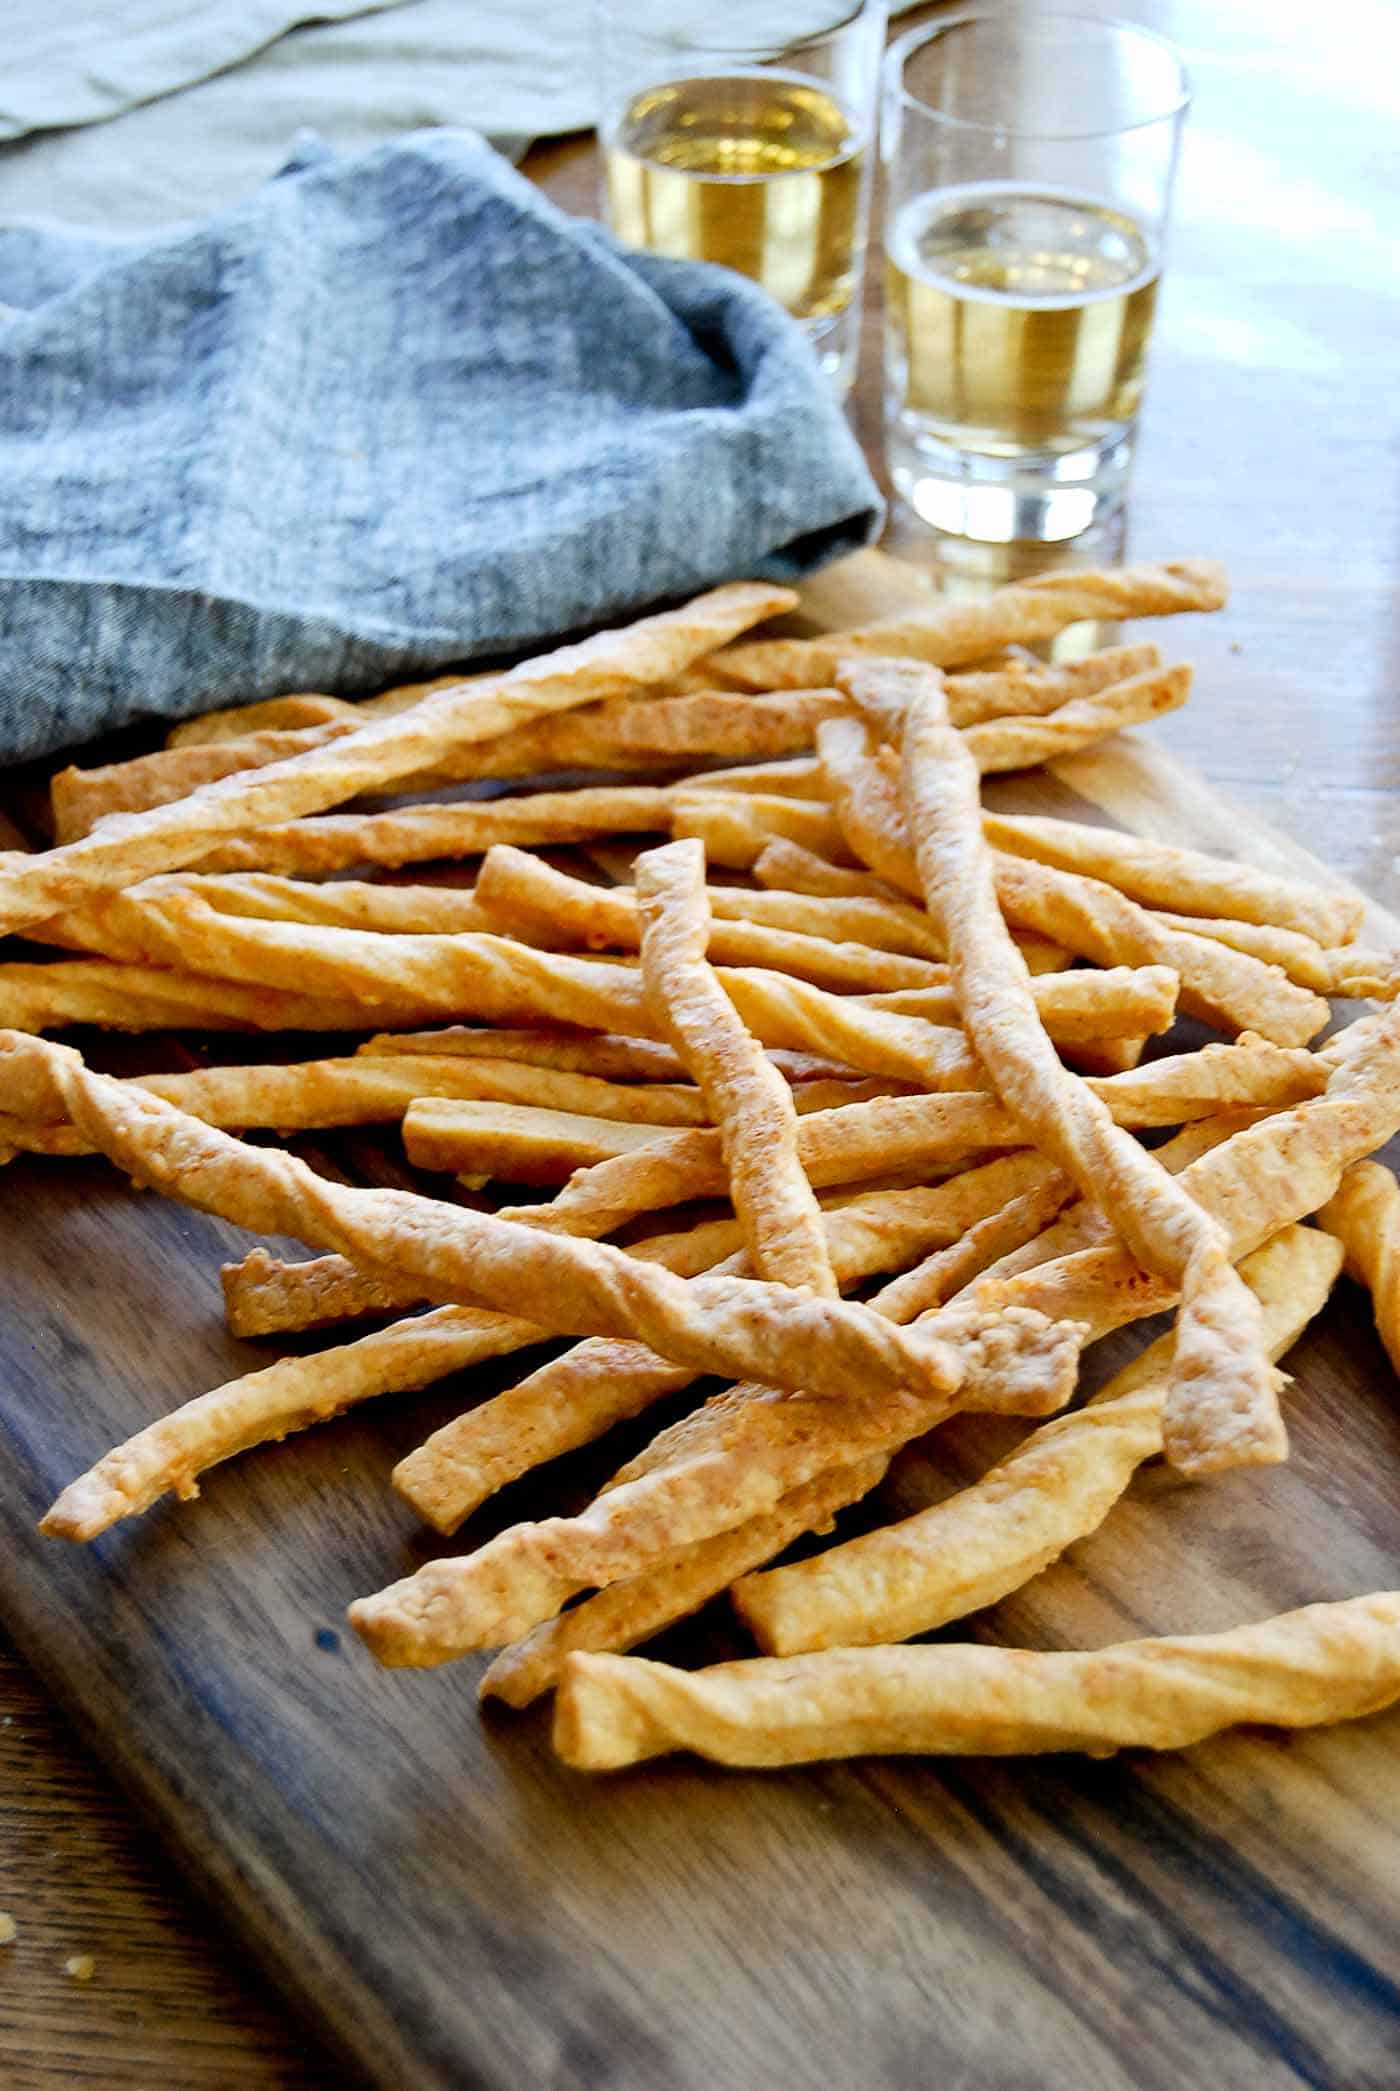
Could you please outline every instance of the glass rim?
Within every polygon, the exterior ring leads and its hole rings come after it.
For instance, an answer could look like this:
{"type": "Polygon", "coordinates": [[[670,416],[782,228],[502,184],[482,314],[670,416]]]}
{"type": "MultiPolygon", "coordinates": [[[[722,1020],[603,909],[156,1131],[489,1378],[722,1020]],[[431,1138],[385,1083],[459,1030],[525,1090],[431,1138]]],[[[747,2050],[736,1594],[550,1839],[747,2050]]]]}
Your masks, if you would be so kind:
{"type": "Polygon", "coordinates": [[[595,21],[625,33],[657,49],[708,56],[735,56],[747,61],[771,62],[845,31],[863,15],[873,10],[872,0],[854,0],[826,27],[811,30],[775,50],[771,44],[748,44],[733,39],[711,41],[703,35],[679,35],[651,30],[628,19],[614,0],[595,0],[595,21]]]}
{"type": "Polygon", "coordinates": [[[1180,119],[1192,102],[1190,75],[1176,45],[1156,31],[1120,17],[1091,15],[1076,9],[1052,8],[1038,10],[1025,21],[1081,24],[1096,30],[1119,32],[1157,49],[1174,67],[1177,83],[1176,99],[1157,112],[1125,122],[1091,126],[1086,129],[1042,131],[1010,124],[953,116],[909,90],[902,78],[905,60],[915,51],[952,31],[969,25],[1006,22],[1010,19],[1000,7],[975,7],[934,23],[914,26],[888,45],[883,62],[885,86],[910,108],[947,127],[985,135],[1010,136],[1030,141],[1070,143],[1112,138],[1180,119]]]}

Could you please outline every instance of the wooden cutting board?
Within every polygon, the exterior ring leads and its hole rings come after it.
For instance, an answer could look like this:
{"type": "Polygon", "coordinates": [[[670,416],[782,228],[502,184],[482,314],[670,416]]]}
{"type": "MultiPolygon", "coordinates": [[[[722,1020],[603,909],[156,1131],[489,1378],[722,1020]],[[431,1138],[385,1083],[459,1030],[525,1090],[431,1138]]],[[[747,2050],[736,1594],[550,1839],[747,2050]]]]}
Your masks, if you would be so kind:
{"type": "MultiPolygon", "coordinates": [[[[0,1182],[0,1615],[186,1866],[345,2057],[347,2073],[389,2087],[561,2087],[561,2091],[923,2091],[1156,2091],[1156,2087],[1395,2086],[1400,2070],[1400,1712],[1310,1735],[1239,1732],[1165,1759],[861,1762],[791,1774],[725,1774],[679,1759],[592,1783],[552,1761],[545,1714],[478,1716],[474,1694],[484,1657],[424,1674],[379,1671],[341,1624],[347,1600],[413,1568],[432,1550],[386,1483],[391,1464],[451,1412],[518,1375],[517,1360],[419,1396],[393,1399],[215,1472],[196,1507],[164,1506],[82,1551],[36,1537],[34,1521],[64,1481],[150,1417],[274,1354],[223,1334],[216,1269],[247,1242],[231,1227],[133,1192],[102,1164],[20,1162],[0,1182]]],[[[1024,1645],[1095,1645],[1144,1632],[1212,1630],[1304,1602],[1400,1585],[1400,1409],[1363,1297],[1345,1284],[1291,1356],[1291,1464],[1195,1487],[1149,1469],[1105,1528],[974,1630],[1024,1645]]],[[[1341,883],[1137,736],[993,790],[997,805],[1075,813],[1341,883]]],[[[812,585],[806,607],[815,623],[842,624],[897,608],[925,585],[893,562],[865,553],[812,585]]],[[[565,1506],[631,1449],[617,1440],[509,1493],[461,1537],[465,1548],[508,1519],[565,1506]]],[[[1000,1445],[995,1424],[967,1420],[905,1466],[903,1488],[966,1477],[1000,1445]]],[[[662,1644],[684,1662],[742,1651],[718,1607],[662,1644]]],[[[397,1141],[386,1135],[322,1147],[348,1174],[385,1179],[397,1141]]],[[[1097,1378],[1141,1343],[1128,1331],[1090,1359],[1097,1378]]],[[[1400,924],[1373,913],[1375,934],[1400,940],[1400,924]]]]}

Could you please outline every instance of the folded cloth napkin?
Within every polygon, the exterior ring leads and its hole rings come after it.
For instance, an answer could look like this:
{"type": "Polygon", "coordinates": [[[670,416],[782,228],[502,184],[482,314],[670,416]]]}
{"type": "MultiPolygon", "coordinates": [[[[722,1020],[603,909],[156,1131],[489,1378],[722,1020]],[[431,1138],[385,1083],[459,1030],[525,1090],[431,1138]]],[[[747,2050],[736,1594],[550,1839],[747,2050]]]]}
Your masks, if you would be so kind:
{"type": "MultiPolygon", "coordinates": [[[[590,0],[60,0],[6,0],[4,62],[0,67],[0,221],[35,217],[122,231],[169,223],[237,201],[281,167],[298,131],[309,124],[341,151],[359,151],[435,123],[471,127],[516,158],[533,137],[590,127],[596,116],[595,22],[590,0]]],[[[745,0],[741,41],[778,50],[794,37],[830,26],[845,0],[745,0]]],[[[717,27],[712,0],[636,1],[651,27],[712,40],[717,27]]]]}
{"type": "Polygon", "coordinates": [[[67,0],[56,10],[53,0],[6,0],[5,62],[0,71],[0,139],[14,139],[36,131],[100,122],[236,65],[305,22],[337,20],[405,4],[405,0],[67,0]]]}
{"type": "Polygon", "coordinates": [[[147,713],[171,718],[296,688],[352,691],[539,642],[738,575],[788,579],[872,537],[881,501],[802,333],[762,291],[724,270],[626,252],[600,228],[562,215],[474,134],[434,129],[346,161],[314,148],[252,198],[194,228],[124,241],[30,227],[0,234],[0,500],[0,759],[50,752],[147,713]]]}

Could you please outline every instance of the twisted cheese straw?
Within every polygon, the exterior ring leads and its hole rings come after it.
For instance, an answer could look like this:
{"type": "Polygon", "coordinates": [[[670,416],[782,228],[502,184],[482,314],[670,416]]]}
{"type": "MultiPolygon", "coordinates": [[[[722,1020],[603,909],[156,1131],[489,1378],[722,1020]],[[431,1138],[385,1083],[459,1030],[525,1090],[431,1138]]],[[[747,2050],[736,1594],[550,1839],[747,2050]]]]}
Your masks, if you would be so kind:
{"type": "MultiPolygon", "coordinates": [[[[646,1037],[658,1035],[636,970],[623,964],[541,951],[488,933],[424,937],[252,920],[220,914],[189,892],[170,893],[144,931],[145,948],[169,963],[254,982],[319,987],[342,1003],[358,999],[363,1012],[403,1024],[465,1014],[508,1023],[523,1018],[646,1037]]],[[[724,969],[720,978],[747,1024],[768,1044],[843,1057],[849,1066],[933,1087],[973,1087],[980,1075],[960,1031],[874,1010],[772,970],[724,969]]]]}
{"type": "Polygon", "coordinates": [[[1154,669],[1096,693],[1071,700],[1051,713],[1021,718],[1001,717],[964,730],[964,745],[983,775],[1033,767],[1092,746],[1114,732],[1157,718],[1186,704],[1191,686],[1191,669],[1181,665],[1166,669],[1154,669]]]}
{"type": "Polygon", "coordinates": [[[945,682],[951,719],[962,730],[1001,717],[1029,718],[1058,710],[1064,705],[1162,666],[1160,652],[1153,643],[1141,643],[1099,650],[1076,661],[1045,666],[1031,662],[1009,668],[951,674],[945,682]]]}
{"type": "MultiPolygon", "coordinates": [[[[284,1132],[392,1122],[400,1119],[421,1099],[488,1100],[501,1104],[550,1105],[560,1110],[656,1127],[701,1126],[709,1123],[699,1091],[686,1084],[625,1085],[515,1062],[408,1054],[381,1058],[363,1055],[306,1062],[205,1068],[179,1074],[132,1077],[130,1081],[207,1123],[227,1129],[271,1128],[284,1132]]],[[[90,1152],[77,1128],[67,1124],[46,1125],[0,1113],[0,1142],[14,1149],[68,1155],[90,1152]]]]}
{"type": "MultiPolygon", "coordinates": [[[[1025,859],[995,858],[997,896],[1006,917],[1103,964],[1164,964],[1179,973],[1183,1009],[1223,1028],[1255,1030],[1284,1045],[1304,1045],[1329,1019],[1326,1001],[1290,982],[1277,968],[1216,941],[1174,929],[1105,882],[1025,859]]],[[[835,808],[851,847],[881,874],[907,891],[922,891],[894,778],[874,758],[871,730],[854,719],[838,719],[822,725],[818,739],[833,782],[835,808]]]]}
{"type": "Polygon", "coordinates": [[[1088,1653],[1046,1652],[958,1644],[827,1651],[821,1654],[723,1664],[693,1674],[633,1657],[576,1652],[565,1661],[556,1709],[553,1744],[564,1761],[584,1771],[616,1769],[671,1750],[687,1749],[724,1764],[774,1766],[868,1753],[1005,1755],[1074,1749],[1101,1757],[1124,1747],[1175,1749],[1242,1722],[1302,1727],[1359,1717],[1390,1705],[1400,1693],[1400,1591],[1310,1606],[1218,1635],[1137,1640],[1088,1653]]]}
{"type": "Polygon", "coordinates": [[[600,835],[670,832],[675,810],[673,787],[649,785],[599,785],[572,791],[540,792],[486,801],[402,806],[379,812],[333,814],[264,825],[210,847],[199,859],[200,869],[211,873],[263,872],[301,877],[318,876],[361,866],[397,868],[406,864],[481,854],[496,841],[526,845],[583,842],[600,835]]]}
{"type": "MultiPolygon", "coordinates": [[[[470,743],[397,782],[400,791],[423,789],[463,779],[524,778],[548,770],[666,765],[686,755],[779,756],[809,748],[816,723],[844,708],[839,692],[812,690],[756,698],[718,690],[669,699],[608,700],[573,713],[551,714],[506,731],[493,741],[470,743]]],[[[176,745],[124,762],[90,770],[68,768],[52,778],[51,795],[57,840],[66,841],[86,833],[104,816],[166,804],[220,777],[260,768],[344,736],[365,723],[361,706],[347,702],[325,720],[297,719],[295,726],[262,726],[241,736],[176,745]]]]}
{"type": "Polygon", "coordinates": [[[1103,1102],[1060,1063],[1038,1020],[1026,970],[1005,928],[982,824],[977,770],[948,721],[939,681],[929,670],[893,666],[860,670],[849,685],[857,695],[865,677],[877,682],[881,700],[894,695],[904,704],[903,797],[927,901],[947,939],[953,983],[966,1026],[1003,1101],[1088,1198],[1101,1203],[1139,1262],[1180,1288],[1182,1296],[1164,1438],[1171,1461],[1196,1474],[1235,1464],[1279,1461],[1288,1447],[1277,1404],[1277,1375],[1264,1353],[1259,1305],[1230,1266],[1228,1236],[1142,1148],[1115,1125],[1103,1102]]]}
{"type": "Polygon", "coordinates": [[[1379,1163],[1362,1161],[1347,1170],[1332,1198],[1318,1211],[1319,1224],[1338,1240],[1345,1252],[1347,1274],[1369,1290],[1378,1334],[1395,1368],[1400,1373],[1400,1188],[1392,1171],[1379,1163]]]}
{"type": "Polygon", "coordinates": [[[692,1074],[719,1135],[729,1179],[729,1193],[757,1275],[833,1298],[838,1289],[827,1251],[821,1211],[797,1153],[797,1115],[790,1089],[745,1025],[705,955],[711,929],[702,847],[681,840],[640,855],[635,866],[643,983],[648,1006],[692,1074]]]}
{"type": "Polygon", "coordinates": [[[535,1629],[497,1656],[480,1680],[479,1697],[497,1697],[519,1709],[556,1685],[566,1656],[578,1651],[623,1650],[649,1639],[674,1622],[694,1612],[752,1568],[772,1559],[798,1536],[827,1529],[835,1513],[869,1493],[881,1478],[888,1462],[879,1456],[848,1467],[831,1470],[781,1498],[771,1512],[681,1550],[647,1573],[610,1586],[535,1629]]]}
{"type": "MultiPolygon", "coordinates": [[[[190,1499],[199,1473],[253,1446],[331,1418],[364,1399],[428,1385],[474,1363],[540,1343],[548,1334],[537,1322],[467,1307],[444,1307],[308,1358],[288,1358],[197,1397],[117,1446],[65,1489],[42,1521],[44,1532],[74,1540],[90,1540],[122,1518],[144,1511],[168,1491],[190,1499]]],[[[848,1284],[919,1250],[948,1226],[946,1209],[931,1192],[880,1193],[827,1216],[831,1253],[848,1284]]],[[[721,1274],[744,1275],[748,1269],[731,1223],[710,1223],[639,1245],[630,1253],[684,1278],[721,1266],[721,1274]]],[[[566,1358],[593,1351],[644,1354],[655,1371],[660,1361],[640,1345],[606,1341],[579,1345],[566,1358]]],[[[549,1429],[548,1419],[529,1413],[516,1434],[525,1442],[533,1424],[549,1429]]],[[[552,1455],[538,1441],[525,1466],[552,1455]]],[[[573,1441],[580,1443],[607,1426],[602,1420],[573,1441]]],[[[681,1367],[679,1385],[691,1376],[681,1367]]]]}
{"type": "MultiPolygon", "coordinates": [[[[488,853],[485,895],[445,888],[384,886],[350,881],[321,885],[260,874],[154,879],[133,890],[36,926],[34,934],[41,940],[131,961],[157,953],[173,960],[183,950],[212,968],[219,946],[217,925],[208,925],[202,937],[192,930],[183,903],[235,918],[292,925],[356,929],[373,934],[448,936],[510,930],[529,944],[551,948],[574,941],[637,950],[640,937],[633,891],[591,887],[581,880],[569,880],[571,905],[557,921],[497,903],[501,862],[495,849],[488,853]],[[590,921],[609,932],[572,939],[567,925],[587,907],[590,921]]],[[[811,900],[784,907],[780,895],[741,895],[721,903],[727,920],[716,923],[710,945],[715,961],[785,970],[837,991],[889,990],[936,985],[946,979],[946,968],[928,958],[746,917],[766,912],[813,920],[811,900]]],[[[860,929],[858,911],[845,902],[824,926],[860,929]]],[[[512,850],[504,854],[532,865],[537,861],[512,850]]]]}
{"type": "MultiPolygon", "coordinates": [[[[487,1497],[532,1468],[596,1439],[612,1426],[690,1384],[695,1375],[672,1365],[641,1344],[597,1340],[580,1344],[509,1389],[445,1424],[394,1469],[393,1486],[437,1531],[450,1535],[487,1497]]],[[[1048,1202],[1065,1200],[1067,1184],[1039,1157],[1022,1152],[964,1173],[935,1188],[874,1194],[823,1217],[832,1261],[842,1285],[899,1267],[934,1243],[949,1243],[1033,1183],[1048,1202]]]]}
{"type": "MultiPolygon", "coordinates": [[[[1029,1580],[1104,1521],[1142,1463],[1162,1452],[1162,1411],[1172,1350],[1170,1337],[1161,1337],[1107,1384],[1086,1406],[1040,1427],[976,1482],[937,1504],[803,1562],[746,1577],[733,1591],[735,1607],[765,1654],[790,1654],[828,1647],[901,1641],[993,1604],[1029,1580]]],[[[1283,1355],[1324,1303],[1341,1263],[1340,1246],[1316,1228],[1288,1227],[1241,1264],[1241,1275],[1262,1303],[1266,1343],[1274,1359],[1283,1355]]]]}
{"type": "Polygon", "coordinates": [[[738,584],[704,595],[683,608],[554,653],[482,683],[438,690],[398,717],[385,717],[263,770],[224,778],[169,806],[112,816],[91,834],[57,848],[0,862],[0,931],[14,930],[78,904],[84,898],[199,859],[220,835],[237,834],[318,811],[364,792],[383,788],[456,745],[493,736],[538,713],[568,708],[633,684],[660,680],[725,637],[795,601],[788,591],[738,584]]]}
{"type": "Polygon", "coordinates": [[[1364,915],[1364,897],[1352,892],[1317,886],[1212,855],[1125,832],[1051,817],[986,815],[984,825],[988,840],[1001,851],[1105,880],[1144,905],[1286,929],[1327,945],[1345,945],[1354,937],[1364,915]]]}
{"type": "MultiPolygon", "coordinates": [[[[1026,712],[1053,709],[1063,701],[1160,664],[1159,650],[1149,643],[1101,650],[1077,661],[1048,667],[1034,661],[1008,660],[1008,666],[951,677],[948,685],[955,724],[962,725],[1004,712],[1026,712]]],[[[274,729],[296,728],[337,719],[356,721],[402,711],[424,695],[453,681],[485,679],[447,677],[393,688],[371,697],[349,700],[309,692],[221,709],[178,723],[167,736],[166,747],[172,749],[274,729]]],[[[665,693],[722,695],[706,686],[704,658],[672,679],[665,693]]],[[[532,727],[511,730],[524,735],[532,727]]],[[[607,709],[621,700],[606,700],[607,709]]]]}
{"type": "Polygon", "coordinates": [[[829,854],[841,853],[841,839],[827,805],[750,790],[714,788],[701,779],[677,785],[598,785],[571,791],[532,792],[518,797],[443,805],[413,805],[382,812],[336,814],[267,824],[229,838],[199,857],[200,868],[210,872],[267,871],[301,876],[338,871],[361,865],[396,867],[409,863],[481,853],[496,842],[528,845],[586,841],[599,835],[677,832],[686,821],[765,839],[783,835],[829,854]]]}
{"type": "Polygon", "coordinates": [[[32,940],[137,961],[150,949],[150,934],[165,922],[171,902],[186,895],[222,914],[258,920],[365,930],[390,934],[460,934],[491,929],[493,923],[468,889],[445,886],[403,886],[346,880],[323,883],[295,880],[268,874],[218,875],[179,873],[147,880],[129,891],[110,894],[91,904],[31,927],[32,940]]]}
{"type": "Polygon", "coordinates": [[[243,1032],[264,1030],[363,1031],[365,1009],[355,1001],[264,984],[206,978],[158,967],[87,960],[0,964],[0,1025],[35,1033],[76,1024],[133,1032],[182,1028],[243,1032]]]}
{"type": "Polygon", "coordinates": [[[721,649],[707,665],[716,678],[737,687],[766,690],[831,683],[842,660],[864,655],[907,656],[947,668],[983,658],[1006,645],[1038,643],[1081,619],[1113,619],[1221,608],[1227,596],[1224,572],[1214,561],[1186,560],[1155,566],[1052,572],[998,589],[982,603],[933,601],[927,610],[866,627],[813,639],[760,641],[721,649]]]}
{"type": "MultiPolygon", "coordinates": [[[[652,1570],[661,1556],[769,1512],[782,1497],[830,1467],[884,1455],[945,1419],[959,1405],[957,1395],[878,1393],[852,1378],[843,1401],[742,1382],[733,1396],[749,1429],[742,1451],[682,1458],[605,1492],[579,1517],[515,1525],[469,1556],[428,1563],[418,1573],[353,1604],[347,1616],[380,1661],[392,1666],[432,1666],[475,1648],[511,1641],[557,1612],[577,1592],[652,1570]],[[839,1461],[830,1454],[833,1431],[845,1448],[839,1461]]],[[[1009,1313],[987,1322],[977,1309],[951,1307],[928,1319],[927,1338],[954,1352],[963,1371],[963,1404],[1045,1414],[1065,1403],[1074,1382],[1083,1328],[1009,1313]]]]}
{"type": "MultiPolygon", "coordinates": [[[[1188,1166],[1179,1179],[1194,1201],[1228,1230],[1231,1261],[1238,1261],[1288,1224],[1319,1210],[1335,1193],[1345,1171],[1400,1132],[1400,1008],[1392,1006],[1376,1024],[1364,1018],[1350,1029],[1363,1035],[1333,1056],[1326,1093],[1247,1127],[1188,1166]]],[[[1123,1248],[1103,1246],[1081,1250],[1004,1282],[985,1281],[976,1296],[986,1304],[1031,1306],[1051,1316],[1071,1314],[1089,1324],[1092,1339],[1130,1320],[1169,1308],[1175,1301],[1170,1285],[1147,1277],[1123,1248]]]]}
{"type": "MultiPolygon", "coordinates": [[[[1273,1109],[1320,1093],[1328,1071],[1318,1056],[1246,1037],[1233,1045],[1216,1044],[1090,1083],[1120,1124],[1149,1128],[1194,1120],[1198,1143],[1181,1157],[1182,1168],[1200,1152],[1201,1120],[1207,1121],[1211,1144],[1239,1130],[1246,1114],[1221,1115],[1231,1105],[1273,1109]]],[[[819,1122],[798,1129],[803,1166],[823,1185],[855,1180],[882,1167],[932,1170],[986,1148],[1016,1143],[1016,1122],[988,1096],[957,1095],[879,1100],[870,1110],[841,1106],[820,1112],[819,1122]]],[[[225,1311],[233,1334],[251,1336],[311,1328],[351,1316],[404,1310],[420,1302],[416,1286],[361,1274],[341,1257],[284,1265],[255,1250],[243,1265],[225,1267],[225,1311]]],[[[583,1172],[552,1206],[519,1209],[510,1216],[549,1225],[567,1216],[571,1231],[604,1233],[658,1204],[719,1194],[725,1189],[722,1160],[713,1134],[705,1141],[669,1140],[651,1145],[644,1155],[583,1172]]],[[[996,1236],[983,1234],[966,1261],[969,1277],[1013,1247],[1016,1228],[1025,1224],[1024,1242],[1040,1232],[1033,1207],[1016,1216],[1000,1245],[981,1255],[982,1245],[996,1236]]],[[[944,1263],[927,1274],[930,1306],[959,1290],[962,1261],[951,1248],[944,1263]]],[[[1092,1230],[1060,1243],[1051,1235],[1029,1260],[1042,1261],[1098,1238],[1092,1230]]],[[[1180,1136],[1155,1152],[1164,1166],[1175,1166],[1180,1136]]],[[[995,1276],[1010,1276],[1027,1264],[997,1263],[995,1276]]],[[[801,1110],[815,1087],[808,1082],[795,1093],[801,1110]]],[[[1079,1208],[1097,1227],[1096,1208],[1079,1208]]],[[[387,1049],[393,1039],[369,1042],[387,1049]]]]}
{"type": "Polygon", "coordinates": [[[837,1392],[855,1380],[892,1395],[909,1381],[922,1388],[956,1388],[964,1374],[960,1358],[935,1338],[908,1335],[863,1308],[745,1280],[677,1280],[611,1248],[393,1191],[358,1191],[327,1182],[290,1154],[240,1143],[143,1092],[89,1071],[72,1052],[14,1033],[0,1033],[0,1068],[10,1103],[30,1116],[70,1118],[93,1143],[146,1184],[259,1232],[287,1233],[339,1250],[372,1269],[386,1266],[420,1274],[427,1294],[526,1315],[564,1333],[637,1336],[679,1361],[727,1374],[754,1370],[778,1385],[794,1379],[837,1392]]]}

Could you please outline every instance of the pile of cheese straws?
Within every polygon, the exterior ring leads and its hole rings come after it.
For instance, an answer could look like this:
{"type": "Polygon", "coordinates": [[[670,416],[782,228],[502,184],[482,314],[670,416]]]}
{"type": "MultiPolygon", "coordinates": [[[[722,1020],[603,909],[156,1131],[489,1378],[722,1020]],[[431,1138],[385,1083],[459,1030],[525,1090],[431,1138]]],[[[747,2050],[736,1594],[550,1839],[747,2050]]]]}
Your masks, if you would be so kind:
{"type": "Polygon", "coordinates": [[[495,675],[418,686],[356,703],[299,695],[192,721],[151,757],[54,779],[55,848],[0,860],[0,926],[82,954],[0,970],[0,1138],[12,1152],[104,1153],[140,1182],[259,1232],[289,1233],[330,1254],[288,1266],[258,1249],[224,1275],[234,1332],[269,1334],[388,1314],[389,1325],[204,1393],[118,1447],[63,1490],[43,1529],[87,1540],[246,1447],[557,1334],[586,1339],[439,1430],[398,1466],[395,1488],[445,1535],[501,1485],[710,1373],[737,1383],[665,1428],[579,1515],[524,1523],[354,1604],[350,1620],[381,1662],[422,1666],[501,1647],[482,1689],[520,1705],[557,1685],[556,1745],[570,1763],[596,1770],[683,1746],[731,1763],[775,1764],[862,1751],[1016,1751],[1181,1745],[1239,1720],[1301,1725],[1361,1714],[1400,1696],[1400,1591],[1311,1607],[1227,1634],[1053,1654],[905,1640],[1005,1596],[1103,1520],[1141,1463],[1160,1454],[1188,1475],[1285,1457],[1275,1361],[1323,1302],[1345,1254],[1395,1355],[1400,1191],[1369,1156],[1400,1128],[1400,1030],[1394,956],[1358,948],[1359,901],[1212,857],[1058,819],[984,816],[979,776],[1051,759],[1184,703],[1191,675],[1140,644],[1048,668],[1023,651],[1077,621],[1219,608],[1224,581],[1207,562],[1037,577],[988,598],[822,639],[741,639],[793,597],[743,584],[495,675]],[[1045,1418],[1070,1403],[1085,1342],[1178,1302],[1175,1328],[1091,1401],[1036,1427],[979,1483],[916,1515],[776,1568],[774,1557],[876,1487],[896,1451],[962,1407],[1045,1418]],[[344,1058],[116,1081],[36,1034],[65,1025],[381,1032],[344,1058]],[[401,1121],[408,1157],[421,1167],[561,1187],[553,1200],[488,1214],[402,1191],[349,1189],[236,1132],[401,1121]],[[765,1655],[692,1673],[620,1654],[727,1589],[765,1655]],[[643,773],[641,780],[327,814],[353,798],[568,769],[643,773]],[[483,858],[470,887],[325,876],[450,858],[483,858]],[[638,1238],[641,1217],[700,1198],[725,1198],[733,1215],[638,1238]],[[1222,1035],[1194,1053],[1141,1059],[1179,1009],[1222,1035]],[[530,851],[577,844],[625,883],[598,885],[530,851]],[[1313,1051],[1335,994],[1382,1004],[1313,1051]],[[670,835],[639,853],[606,837],[670,835]],[[883,1276],[867,1305],[841,1295],[883,1276]]]}

